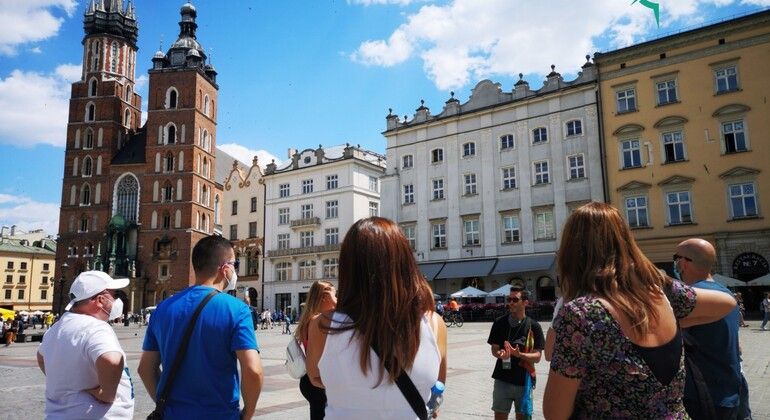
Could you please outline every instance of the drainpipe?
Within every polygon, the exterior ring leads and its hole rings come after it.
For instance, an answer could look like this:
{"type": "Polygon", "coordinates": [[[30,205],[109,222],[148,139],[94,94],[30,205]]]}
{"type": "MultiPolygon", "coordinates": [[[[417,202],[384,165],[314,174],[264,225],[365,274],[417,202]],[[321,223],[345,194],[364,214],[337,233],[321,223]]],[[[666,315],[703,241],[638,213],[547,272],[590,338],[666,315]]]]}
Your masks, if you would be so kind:
{"type": "MultiPolygon", "coordinates": [[[[609,192],[608,177],[606,165],[605,166],[606,153],[604,141],[605,141],[605,137],[603,121],[602,103],[600,93],[600,82],[597,80],[597,88],[595,94],[597,106],[597,116],[599,128],[600,167],[602,175],[603,191],[603,201],[606,203],[611,204],[609,192]]],[[[597,72],[598,74],[598,67],[597,72]]]]}

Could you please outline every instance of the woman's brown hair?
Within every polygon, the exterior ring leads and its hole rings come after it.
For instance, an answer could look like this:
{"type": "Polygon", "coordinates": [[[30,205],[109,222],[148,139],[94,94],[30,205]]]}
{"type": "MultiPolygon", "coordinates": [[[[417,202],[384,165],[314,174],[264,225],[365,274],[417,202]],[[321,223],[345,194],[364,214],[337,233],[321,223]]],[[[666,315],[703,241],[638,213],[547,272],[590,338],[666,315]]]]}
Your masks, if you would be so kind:
{"type": "Polygon", "coordinates": [[[592,202],[577,209],[569,216],[564,227],[557,259],[561,290],[566,302],[580,296],[591,295],[607,300],[611,305],[628,318],[634,331],[641,335],[649,332],[651,324],[657,324],[658,318],[654,301],[650,299],[651,295],[660,294],[669,288],[672,280],[663,274],[658,269],[639,249],[628,227],[617,209],[607,204],[596,202],[592,202]]]}
{"type": "Polygon", "coordinates": [[[295,338],[299,341],[306,340],[309,323],[312,317],[321,312],[322,299],[325,293],[330,293],[334,287],[334,284],[324,281],[317,281],[312,284],[304,304],[305,305],[295,330],[295,338]]]}
{"type": "Polygon", "coordinates": [[[342,244],[340,254],[337,311],[347,314],[353,320],[336,328],[326,328],[332,333],[352,329],[361,345],[360,368],[364,374],[371,370],[370,349],[373,344],[378,347],[380,357],[378,385],[382,380],[386,364],[390,373],[389,382],[393,383],[402,371],[412,367],[420,342],[420,322],[425,313],[433,310],[435,306],[432,292],[416,263],[408,241],[394,222],[380,217],[370,217],[356,222],[349,230],[342,244]]]}

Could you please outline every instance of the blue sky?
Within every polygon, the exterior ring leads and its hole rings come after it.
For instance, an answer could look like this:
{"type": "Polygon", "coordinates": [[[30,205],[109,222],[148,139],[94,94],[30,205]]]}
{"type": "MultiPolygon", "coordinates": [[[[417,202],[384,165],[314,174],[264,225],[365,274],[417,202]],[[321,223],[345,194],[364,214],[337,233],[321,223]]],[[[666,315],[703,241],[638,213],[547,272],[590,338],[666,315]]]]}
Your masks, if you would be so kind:
{"type": "MultiPolygon", "coordinates": [[[[650,9],[630,0],[552,1],[508,0],[350,0],[344,1],[194,0],[198,13],[198,39],[209,53],[219,74],[218,145],[246,163],[256,153],[264,165],[271,159],[285,160],[287,149],[335,145],[350,142],[383,153],[386,145],[382,133],[389,107],[398,115],[412,115],[422,100],[436,114],[452,92],[464,103],[475,83],[488,77],[510,91],[520,72],[537,89],[552,65],[568,79],[573,78],[588,53],[608,50],[770,6],[770,0],[660,0],[661,18],[659,28],[650,9]]],[[[0,1],[0,225],[17,224],[23,230],[42,228],[55,235],[57,229],[70,83],[79,78],[82,53],[82,16],[88,1],[66,0],[0,1]]],[[[179,9],[183,1],[135,0],[140,29],[137,71],[139,94],[147,98],[146,71],[161,42],[166,50],[178,35],[179,9]]]]}

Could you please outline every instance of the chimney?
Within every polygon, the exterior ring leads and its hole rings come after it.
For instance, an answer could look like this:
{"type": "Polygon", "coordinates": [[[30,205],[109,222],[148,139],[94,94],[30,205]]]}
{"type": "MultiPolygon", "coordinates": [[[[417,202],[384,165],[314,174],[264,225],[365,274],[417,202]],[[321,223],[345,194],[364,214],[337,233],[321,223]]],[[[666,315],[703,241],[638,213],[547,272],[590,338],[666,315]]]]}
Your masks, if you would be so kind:
{"type": "Polygon", "coordinates": [[[10,235],[11,237],[15,236],[16,225],[12,225],[10,229],[10,235]]]}

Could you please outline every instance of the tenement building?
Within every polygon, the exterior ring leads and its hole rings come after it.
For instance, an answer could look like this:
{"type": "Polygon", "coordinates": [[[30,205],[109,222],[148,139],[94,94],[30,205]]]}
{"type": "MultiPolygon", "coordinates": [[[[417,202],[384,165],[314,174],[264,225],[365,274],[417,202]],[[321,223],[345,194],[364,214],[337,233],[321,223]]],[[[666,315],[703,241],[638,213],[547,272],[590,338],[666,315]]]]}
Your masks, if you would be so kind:
{"type": "MultiPolygon", "coordinates": [[[[222,234],[232,242],[236,253],[236,258],[239,262],[238,279],[236,292],[238,297],[247,298],[250,305],[261,309],[262,284],[260,268],[262,264],[265,202],[265,186],[262,178],[263,172],[255,155],[250,167],[242,168],[239,162],[233,161],[230,167],[224,183],[223,202],[221,213],[222,234]]],[[[218,161],[219,167],[223,167],[222,162],[218,161]]]]}
{"type": "Polygon", "coordinates": [[[62,271],[64,296],[56,296],[55,309],[60,312],[72,281],[79,272],[90,269],[100,269],[116,277],[129,277],[132,281],[122,295],[127,311],[138,311],[186,287],[193,275],[190,259],[191,249],[199,239],[214,232],[215,197],[222,194],[215,180],[216,160],[217,75],[196,36],[196,8],[188,3],[182,6],[179,37],[166,52],[155,52],[149,72],[148,119],[141,127],[141,97],[136,94],[137,23],[133,3],[124,6],[122,0],[91,0],[84,15],[83,64],[81,79],[72,85],[66,146],[56,267],[68,266],[62,271]]]}
{"type": "Polygon", "coordinates": [[[488,292],[506,284],[520,284],[535,292],[537,300],[555,299],[555,280],[554,261],[562,226],[571,209],[593,200],[604,200],[596,103],[597,89],[594,65],[588,61],[574,80],[566,81],[553,68],[540,90],[531,90],[527,81],[520,79],[511,91],[503,91],[500,85],[487,80],[477,83],[467,102],[462,103],[452,95],[438,115],[432,115],[423,103],[411,119],[401,119],[392,113],[387,116],[387,171],[382,180],[383,215],[398,222],[412,245],[423,273],[432,284],[435,292],[445,296],[470,285],[488,292]]]}
{"type": "Polygon", "coordinates": [[[307,149],[300,152],[289,148],[289,159],[278,167],[274,162],[267,165],[264,176],[265,194],[265,248],[267,252],[264,262],[263,287],[263,307],[274,311],[290,309],[298,312],[314,280],[326,280],[336,284],[338,270],[340,245],[350,226],[359,219],[380,214],[380,177],[385,171],[385,156],[350,145],[323,148],[319,145],[319,149],[307,149]]]}
{"type": "Polygon", "coordinates": [[[0,292],[0,307],[19,311],[24,310],[30,312],[52,310],[54,284],[57,280],[55,259],[56,249],[56,242],[48,238],[43,238],[33,241],[17,238],[12,231],[10,236],[0,235],[0,268],[3,274],[2,283],[2,292],[0,292]]]}
{"type": "MultiPolygon", "coordinates": [[[[643,251],[660,267],[671,270],[672,251],[679,242],[690,237],[702,237],[715,244],[719,258],[716,272],[746,282],[767,275],[770,256],[770,223],[764,213],[770,206],[770,173],[767,166],[770,143],[770,104],[770,79],[765,71],[770,59],[770,10],[609,52],[596,54],[595,61],[599,71],[608,196],[612,204],[622,209],[643,251]]],[[[752,307],[758,303],[759,294],[755,293],[746,300],[752,307]]]]}

